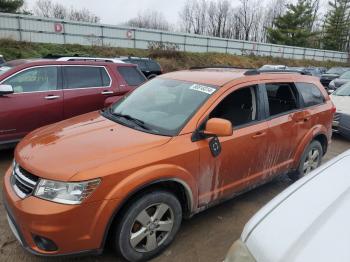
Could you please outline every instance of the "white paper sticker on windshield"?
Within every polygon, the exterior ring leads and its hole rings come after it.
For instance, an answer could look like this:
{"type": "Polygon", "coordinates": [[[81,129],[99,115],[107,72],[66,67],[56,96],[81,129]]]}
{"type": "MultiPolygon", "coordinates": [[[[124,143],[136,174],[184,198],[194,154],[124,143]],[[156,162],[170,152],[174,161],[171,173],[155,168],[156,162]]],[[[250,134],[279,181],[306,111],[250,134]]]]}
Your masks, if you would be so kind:
{"type": "Polygon", "coordinates": [[[216,89],[211,87],[201,85],[197,84],[195,84],[190,87],[190,90],[193,90],[209,94],[211,95],[212,94],[216,91],[216,89]]]}

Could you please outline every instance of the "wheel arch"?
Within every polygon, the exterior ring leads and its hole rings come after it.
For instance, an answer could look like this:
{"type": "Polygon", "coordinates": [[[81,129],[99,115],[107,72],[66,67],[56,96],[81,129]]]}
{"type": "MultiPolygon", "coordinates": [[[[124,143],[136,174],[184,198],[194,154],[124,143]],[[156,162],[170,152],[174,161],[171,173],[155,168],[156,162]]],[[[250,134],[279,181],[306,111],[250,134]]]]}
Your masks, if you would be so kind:
{"type": "MultiPolygon", "coordinates": [[[[122,198],[123,200],[115,209],[112,214],[105,229],[105,230],[101,245],[101,249],[103,249],[105,245],[107,240],[111,237],[110,233],[115,226],[117,226],[120,220],[121,216],[125,211],[133,200],[139,197],[148,192],[156,190],[162,190],[170,192],[176,195],[177,199],[178,198],[183,209],[184,217],[191,217],[196,211],[196,204],[197,198],[195,193],[197,189],[193,189],[193,185],[189,183],[183,179],[177,176],[168,176],[166,177],[160,177],[147,182],[148,183],[139,183],[139,186],[135,186],[132,190],[130,190],[126,196],[122,198]]],[[[136,172],[139,174],[132,176],[134,178],[122,185],[124,187],[131,184],[135,179],[140,178],[140,174],[144,174],[143,179],[147,176],[145,172],[136,172]]],[[[118,191],[119,186],[113,191],[118,191]]]]}
{"type": "Polygon", "coordinates": [[[328,141],[327,130],[324,126],[318,125],[317,125],[308,132],[304,137],[297,148],[297,149],[294,156],[294,160],[293,169],[296,169],[299,164],[300,159],[303,153],[307,147],[312,141],[316,140],[320,142],[322,146],[324,156],[326,154],[328,147],[328,141]]]}

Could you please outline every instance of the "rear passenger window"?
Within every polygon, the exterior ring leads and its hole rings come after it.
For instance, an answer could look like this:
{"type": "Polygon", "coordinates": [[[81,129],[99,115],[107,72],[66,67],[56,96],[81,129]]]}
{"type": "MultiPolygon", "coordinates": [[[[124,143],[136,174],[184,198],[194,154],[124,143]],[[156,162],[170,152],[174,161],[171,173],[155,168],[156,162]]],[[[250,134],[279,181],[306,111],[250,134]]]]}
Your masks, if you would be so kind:
{"type": "Polygon", "coordinates": [[[64,66],[65,82],[66,80],[65,88],[68,89],[89,88],[90,87],[102,87],[110,85],[110,81],[109,77],[104,68],[99,67],[75,66],[64,66]]]}
{"type": "Polygon", "coordinates": [[[268,99],[270,114],[272,116],[283,114],[294,110],[298,108],[298,94],[296,90],[294,85],[289,83],[270,83],[266,84],[266,88],[268,99]]]}
{"type": "Polygon", "coordinates": [[[118,67],[118,71],[122,76],[124,78],[128,85],[133,86],[138,86],[142,84],[142,83],[146,81],[146,79],[142,73],[135,67],[130,67],[132,66],[127,67],[123,66],[124,67],[118,67]]]}
{"type": "Polygon", "coordinates": [[[297,88],[303,99],[304,105],[306,107],[308,107],[324,103],[325,101],[325,99],[318,87],[313,84],[309,83],[296,83],[297,88]]]}

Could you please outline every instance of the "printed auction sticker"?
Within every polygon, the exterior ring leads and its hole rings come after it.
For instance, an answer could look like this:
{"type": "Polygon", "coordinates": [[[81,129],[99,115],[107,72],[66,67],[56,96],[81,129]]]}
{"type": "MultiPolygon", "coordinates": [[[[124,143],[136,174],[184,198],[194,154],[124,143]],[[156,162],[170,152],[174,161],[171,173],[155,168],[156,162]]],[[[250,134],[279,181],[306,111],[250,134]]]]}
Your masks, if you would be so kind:
{"type": "Polygon", "coordinates": [[[188,89],[197,91],[212,95],[216,90],[215,88],[210,87],[197,84],[195,84],[193,85],[188,89]]]}

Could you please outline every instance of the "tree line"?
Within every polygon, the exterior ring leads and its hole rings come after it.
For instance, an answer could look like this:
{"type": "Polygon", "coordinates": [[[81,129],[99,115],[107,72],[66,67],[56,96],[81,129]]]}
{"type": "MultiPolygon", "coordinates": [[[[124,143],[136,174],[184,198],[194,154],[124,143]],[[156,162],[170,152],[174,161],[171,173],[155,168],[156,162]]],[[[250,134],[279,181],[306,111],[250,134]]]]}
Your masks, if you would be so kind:
{"type": "MultiPolygon", "coordinates": [[[[124,24],[135,27],[192,33],[201,35],[269,43],[294,46],[325,49],[350,52],[350,0],[329,0],[325,7],[321,7],[321,0],[240,0],[236,1],[224,0],[187,0],[178,15],[179,23],[176,25],[169,23],[162,13],[158,11],[144,11],[124,24]]],[[[24,0],[0,0],[0,12],[31,14],[46,17],[98,23],[101,19],[89,10],[85,8],[81,9],[68,8],[58,2],[50,0],[37,0],[31,11],[25,8],[24,0]]]]}

